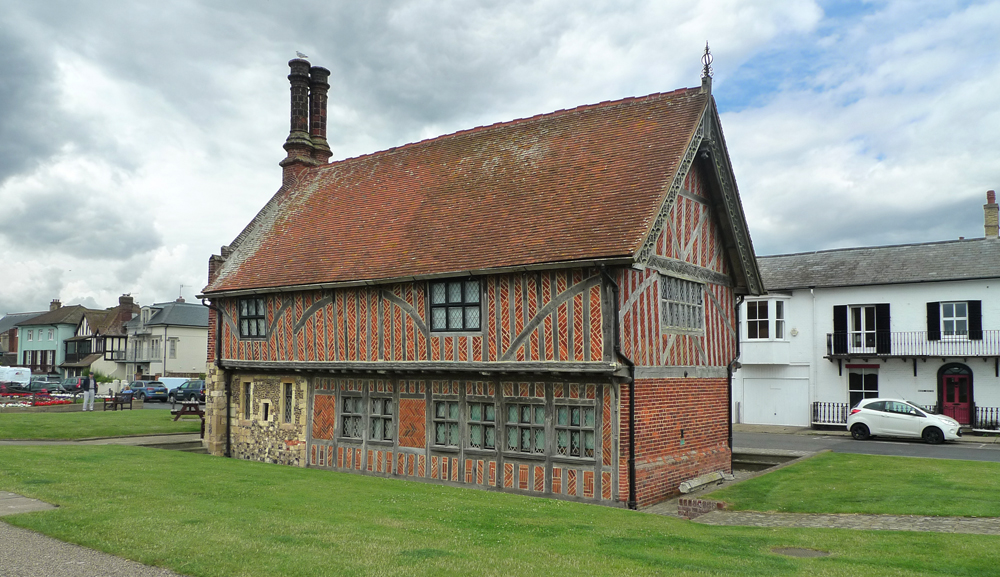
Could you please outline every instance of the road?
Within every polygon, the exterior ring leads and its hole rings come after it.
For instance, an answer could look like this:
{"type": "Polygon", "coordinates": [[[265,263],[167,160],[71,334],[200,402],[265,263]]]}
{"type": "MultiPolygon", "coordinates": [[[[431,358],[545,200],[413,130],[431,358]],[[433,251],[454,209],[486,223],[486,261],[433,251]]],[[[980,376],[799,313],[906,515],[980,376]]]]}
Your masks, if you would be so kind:
{"type": "Polygon", "coordinates": [[[950,442],[939,445],[929,445],[919,440],[873,439],[858,441],[844,435],[768,433],[745,432],[734,432],[734,446],[737,451],[742,448],[796,450],[801,451],[816,451],[828,449],[834,452],[879,455],[903,456],[978,461],[1000,462],[1000,445],[997,438],[979,437],[968,437],[959,442],[950,442]]]}

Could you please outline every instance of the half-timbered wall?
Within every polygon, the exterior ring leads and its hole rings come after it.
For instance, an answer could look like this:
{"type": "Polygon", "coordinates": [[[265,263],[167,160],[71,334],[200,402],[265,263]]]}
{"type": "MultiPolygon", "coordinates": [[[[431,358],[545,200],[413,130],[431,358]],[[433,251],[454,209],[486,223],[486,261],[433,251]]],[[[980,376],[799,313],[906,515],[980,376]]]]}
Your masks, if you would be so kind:
{"type": "MultiPolygon", "coordinates": [[[[726,366],[735,358],[737,337],[734,294],[716,218],[711,208],[701,171],[696,167],[689,172],[655,246],[656,250],[645,270],[623,269],[619,276],[622,349],[636,364],[638,377],[635,381],[636,401],[636,500],[641,507],[652,504],[676,492],[681,482],[707,472],[731,470],[728,430],[726,366]],[[702,288],[702,326],[698,329],[678,329],[664,326],[661,296],[665,275],[700,284],[702,288]]],[[[629,450],[627,420],[622,418],[619,479],[622,498],[627,498],[627,455],[629,450]]],[[[623,388],[621,411],[627,416],[629,392],[623,388]]]]}
{"type": "Polygon", "coordinates": [[[312,426],[309,432],[308,466],[392,477],[476,486],[482,488],[609,503],[617,502],[617,386],[599,383],[486,380],[454,380],[320,377],[313,378],[312,426]],[[366,408],[372,399],[389,399],[396,408],[394,426],[397,432],[391,441],[371,440],[369,419],[362,422],[362,438],[345,437],[342,407],[345,396],[360,398],[366,408]],[[557,413],[559,407],[593,408],[594,421],[589,430],[595,433],[594,456],[579,458],[560,454],[557,438],[560,423],[557,413]],[[470,443],[470,404],[495,407],[495,449],[473,448],[470,443]],[[453,447],[438,444],[435,434],[435,404],[442,401],[458,403],[458,445],[453,447]],[[513,433],[515,448],[524,429],[531,429],[532,451],[512,449],[508,437],[513,433]],[[529,422],[510,422],[508,411],[531,407],[529,422]],[[542,452],[534,451],[535,431],[542,431],[542,452]],[[536,407],[544,412],[544,422],[535,422],[536,407]]]}
{"type": "Polygon", "coordinates": [[[728,277],[729,266],[725,258],[716,220],[709,205],[704,180],[697,169],[691,169],[656,245],[656,253],[645,270],[623,269],[618,280],[620,287],[620,317],[623,351],[639,366],[682,366],[725,367],[735,357],[736,345],[734,295],[728,277]],[[704,288],[704,330],[696,334],[664,330],[661,318],[661,273],[701,283],[704,288]]]}
{"type": "Polygon", "coordinates": [[[608,359],[602,322],[600,273],[595,270],[569,269],[565,270],[482,276],[482,330],[474,333],[438,333],[429,331],[427,282],[417,282],[265,295],[267,337],[263,339],[239,339],[237,310],[238,299],[223,299],[222,359],[252,361],[313,361],[320,362],[431,361],[474,362],[525,361],[593,362],[608,359]]]}

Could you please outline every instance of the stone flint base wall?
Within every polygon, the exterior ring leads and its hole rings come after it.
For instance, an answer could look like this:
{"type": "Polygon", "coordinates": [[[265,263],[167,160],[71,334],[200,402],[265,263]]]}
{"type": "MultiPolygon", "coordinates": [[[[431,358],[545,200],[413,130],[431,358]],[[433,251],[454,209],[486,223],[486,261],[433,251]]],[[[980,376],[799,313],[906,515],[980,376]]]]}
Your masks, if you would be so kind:
{"type": "MultiPolygon", "coordinates": [[[[697,378],[664,378],[660,379],[637,379],[635,384],[636,396],[636,478],[637,506],[644,507],[663,501],[677,493],[681,482],[714,471],[731,472],[731,451],[728,445],[727,379],[697,378]]],[[[627,500],[628,412],[628,388],[622,386],[621,416],[620,477],[623,484],[620,493],[627,500]]]]}
{"type": "MultiPolygon", "coordinates": [[[[231,378],[232,399],[230,428],[231,436],[231,456],[235,458],[296,466],[306,466],[306,455],[307,385],[304,378],[283,378],[279,376],[235,373],[231,378]],[[284,387],[287,382],[293,386],[293,395],[290,422],[285,422],[284,403],[284,387]],[[249,408],[244,398],[247,383],[251,384],[249,408]]],[[[211,366],[207,374],[205,445],[211,454],[224,456],[226,448],[226,412],[225,373],[211,366]]]]}

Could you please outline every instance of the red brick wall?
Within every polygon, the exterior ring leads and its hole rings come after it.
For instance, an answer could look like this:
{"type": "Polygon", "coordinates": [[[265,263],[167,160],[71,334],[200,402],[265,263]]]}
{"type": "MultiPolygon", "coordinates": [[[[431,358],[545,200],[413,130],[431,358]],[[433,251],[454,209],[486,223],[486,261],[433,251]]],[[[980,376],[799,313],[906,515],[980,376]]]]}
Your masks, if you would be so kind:
{"type": "MultiPolygon", "coordinates": [[[[670,379],[637,379],[635,384],[636,394],[636,470],[637,504],[642,507],[662,501],[676,493],[681,482],[705,473],[716,471],[731,472],[731,452],[728,445],[727,379],[674,378],[670,379]]],[[[628,499],[628,387],[622,385],[619,482],[621,501],[628,499]]]]}

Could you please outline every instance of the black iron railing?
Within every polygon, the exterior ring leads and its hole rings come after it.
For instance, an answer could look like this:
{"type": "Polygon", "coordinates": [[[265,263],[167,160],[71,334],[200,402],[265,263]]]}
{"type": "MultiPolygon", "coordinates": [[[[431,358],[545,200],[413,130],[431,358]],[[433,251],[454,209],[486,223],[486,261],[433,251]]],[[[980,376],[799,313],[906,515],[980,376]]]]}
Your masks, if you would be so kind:
{"type": "Polygon", "coordinates": [[[841,333],[827,333],[827,356],[911,357],[959,357],[1000,356],[1000,330],[983,330],[980,338],[971,338],[967,335],[950,336],[941,334],[936,340],[928,340],[928,331],[892,332],[874,333],[874,338],[866,338],[865,334],[841,333]]]}

